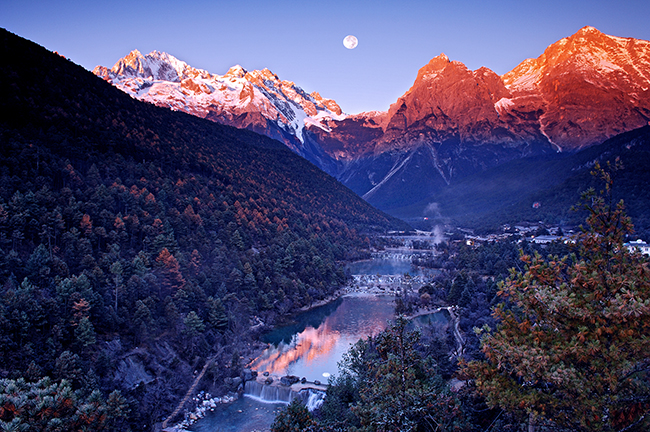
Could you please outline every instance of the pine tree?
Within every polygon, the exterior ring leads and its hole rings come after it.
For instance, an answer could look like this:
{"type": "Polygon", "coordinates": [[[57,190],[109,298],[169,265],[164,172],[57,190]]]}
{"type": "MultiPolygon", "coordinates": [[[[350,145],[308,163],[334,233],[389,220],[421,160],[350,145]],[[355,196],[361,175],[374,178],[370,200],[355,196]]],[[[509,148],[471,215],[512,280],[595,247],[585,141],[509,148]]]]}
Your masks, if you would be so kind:
{"type": "Polygon", "coordinates": [[[122,278],[123,270],[122,266],[119,261],[115,261],[110,268],[110,272],[113,276],[114,292],[114,310],[117,314],[118,304],[118,300],[119,292],[122,285],[123,276],[122,278]]]}
{"type": "Polygon", "coordinates": [[[367,431],[463,430],[464,421],[458,402],[425,358],[420,355],[416,348],[420,338],[420,332],[407,329],[408,321],[403,316],[399,318],[369,343],[376,348],[377,357],[369,361],[366,366],[368,375],[361,383],[359,391],[361,400],[353,409],[361,421],[362,430],[367,431]]]}
{"type": "Polygon", "coordinates": [[[208,322],[211,327],[215,329],[220,331],[224,331],[228,326],[228,317],[224,306],[219,298],[215,298],[211,296],[207,298],[208,318],[208,322]]]}
{"type": "Polygon", "coordinates": [[[190,311],[187,315],[184,320],[185,328],[184,332],[189,336],[192,337],[198,336],[200,334],[205,330],[205,326],[202,319],[194,311],[190,311]]]}
{"type": "Polygon", "coordinates": [[[597,165],[595,173],[605,182],[605,189],[598,195],[591,190],[583,196],[584,208],[590,212],[587,221],[589,227],[577,240],[576,253],[571,256],[542,258],[538,255],[521,257],[526,264],[525,272],[513,272],[500,288],[499,295],[507,301],[494,309],[493,313],[499,324],[497,330],[482,336],[482,348],[487,360],[471,362],[464,366],[464,373],[472,379],[490,406],[513,411],[523,410],[528,414],[531,428],[535,425],[553,424],[579,431],[647,430],[650,425],[646,418],[650,401],[650,271],[647,261],[637,254],[630,254],[622,243],[632,227],[622,202],[614,204],[611,198],[611,176],[597,165]]]}
{"type": "Polygon", "coordinates": [[[22,378],[17,380],[0,379],[0,430],[5,431],[38,432],[128,430],[125,421],[128,410],[125,400],[118,391],[114,391],[109,397],[108,405],[103,399],[99,391],[93,391],[86,398],[81,391],[74,392],[68,381],[53,382],[50,378],[46,377],[34,383],[25,382],[22,378]]]}
{"type": "Polygon", "coordinates": [[[298,399],[294,399],[288,406],[277,415],[271,427],[271,432],[307,432],[317,430],[316,422],[313,419],[307,408],[298,399]]]}
{"type": "Polygon", "coordinates": [[[82,317],[78,325],[75,329],[74,333],[78,344],[84,347],[95,344],[96,342],[95,332],[93,324],[90,321],[88,317],[82,317]]]}

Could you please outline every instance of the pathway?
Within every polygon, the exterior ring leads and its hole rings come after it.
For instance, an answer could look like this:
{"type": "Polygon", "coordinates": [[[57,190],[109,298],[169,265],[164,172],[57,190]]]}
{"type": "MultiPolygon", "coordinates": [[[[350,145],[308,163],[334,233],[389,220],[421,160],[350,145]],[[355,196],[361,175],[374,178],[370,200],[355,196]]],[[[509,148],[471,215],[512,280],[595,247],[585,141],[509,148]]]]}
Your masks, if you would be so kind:
{"type": "Polygon", "coordinates": [[[179,413],[185,404],[192,395],[195,389],[204,375],[207,369],[214,361],[218,354],[205,361],[206,362],[198,376],[197,376],[184,397],[176,408],[172,413],[167,419],[163,421],[162,426],[163,431],[167,427],[168,423],[176,417],[179,413]]]}

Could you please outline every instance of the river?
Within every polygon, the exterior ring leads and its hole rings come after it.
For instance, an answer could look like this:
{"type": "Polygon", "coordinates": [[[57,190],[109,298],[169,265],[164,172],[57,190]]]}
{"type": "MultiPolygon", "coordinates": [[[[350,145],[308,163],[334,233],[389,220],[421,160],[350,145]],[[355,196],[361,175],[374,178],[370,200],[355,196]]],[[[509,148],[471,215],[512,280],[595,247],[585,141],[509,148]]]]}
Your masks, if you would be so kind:
{"type": "MultiPolygon", "coordinates": [[[[334,302],[311,310],[297,316],[294,324],[281,327],[264,336],[263,340],[269,344],[269,348],[249,366],[261,374],[266,371],[275,376],[294,375],[312,381],[320,381],[327,384],[328,377],[337,373],[337,364],[348,349],[361,338],[376,334],[385,328],[388,320],[393,317],[394,306],[392,297],[355,294],[340,298],[334,302]]],[[[233,431],[247,432],[268,428],[272,422],[278,409],[283,408],[284,404],[265,403],[249,394],[228,405],[221,405],[192,426],[190,430],[200,432],[233,431]]]]}
{"type": "MultiPolygon", "coordinates": [[[[326,384],[330,376],[336,375],[339,363],[347,350],[360,339],[377,333],[384,329],[394,314],[394,297],[385,295],[371,295],[364,292],[364,288],[358,286],[360,276],[382,275],[400,277],[406,273],[420,277],[424,276],[406,260],[375,259],[353,263],[349,266],[350,273],[356,276],[357,290],[326,305],[314,308],[297,316],[293,324],[277,328],[261,338],[269,345],[263,354],[253,361],[250,367],[262,376],[265,371],[277,381],[280,376],[293,375],[311,382],[318,381],[326,384]]],[[[279,409],[287,405],[279,403],[269,403],[262,401],[258,382],[248,382],[255,385],[255,389],[248,387],[244,396],[230,404],[218,405],[213,412],[208,412],[205,417],[194,424],[190,430],[198,432],[234,431],[249,432],[268,429],[279,409]]],[[[429,318],[423,317],[418,318],[422,326],[435,321],[446,321],[448,316],[443,312],[429,318]]],[[[270,399],[288,398],[277,394],[270,399]]],[[[378,281],[368,281],[374,285],[378,281]]]]}
{"type": "Polygon", "coordinates": [[[333,303],[300,315],[296,325],[282,327],[267,335],[263,340],[271,345],[250,367],[261,372],[266,371],[276,375],[293,375],[305,378],[310,381],[319,380],[325,382],[330,375],[336,375],[337,365],[346,351],[361,338],[376,334],[385,328],[387,322],[394,314],[393,297],[357,294],[341,298],[333,303]],[[314,318],[320,316],[323,312],[327,313],[322,321],[315,323],[314,318]]]}

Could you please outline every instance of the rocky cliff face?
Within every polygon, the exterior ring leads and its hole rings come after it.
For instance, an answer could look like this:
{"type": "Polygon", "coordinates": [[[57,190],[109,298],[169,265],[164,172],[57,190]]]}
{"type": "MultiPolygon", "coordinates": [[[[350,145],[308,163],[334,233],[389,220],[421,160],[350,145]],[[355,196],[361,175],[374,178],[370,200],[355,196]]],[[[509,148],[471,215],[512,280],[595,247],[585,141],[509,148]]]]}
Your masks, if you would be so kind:
{"type": "Polygon", "coordinates": [[[650,119],[650,42],[636,39],[608,36],[591,27],[584,27],[580,31],[549,46],[542,55],[535,59],[528,59],[501,78],[512,96],[507,103],[506,112],[526,111],[540,113],[536,117],[540,129],[558,148],[571,151],[601,142],[614,135],[646,125],[650,119]]]}

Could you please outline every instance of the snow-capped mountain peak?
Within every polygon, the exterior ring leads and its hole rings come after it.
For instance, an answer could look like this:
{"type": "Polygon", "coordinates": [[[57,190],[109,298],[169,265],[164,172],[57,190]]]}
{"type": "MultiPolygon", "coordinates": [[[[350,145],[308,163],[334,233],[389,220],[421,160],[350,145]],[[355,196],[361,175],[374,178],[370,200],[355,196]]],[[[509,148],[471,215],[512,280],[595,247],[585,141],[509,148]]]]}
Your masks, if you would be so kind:
{"type": "Polygon", "coordinates": [[[114,74],[128,77],[179,82],[184,78],[188,70],[192,69],[185,63],[166,53],[154,51],[144,56],[138,50],[134,50],[125,57],[119,60],[111,69],[114,74]]]}
{"type": "Polygon", "coordinates": [[[109,69],[98,65],[92,72],[138,99],[158,105],[181,111],[222,123],[253,130],[282,140],[301,155],[305,139],[303,132],[306,125],[318,127],[327,131],[326,120],[342,120],[345,116],[335,101],[323,98],[317,93],[309,94],[292,82],[280,80],[278,76],[268,69],[248,71],[239,65],[233,66],[222,76],[195,68],[167,53],[155,51],[143,56],[138,50],[134,50],[109,69]]]}
{"type": "Polygon", "coordinates": [[[232,67],[231,67],[223,77],[242,78],[248,73],[241,65],[236,65],[232,67]]]}

